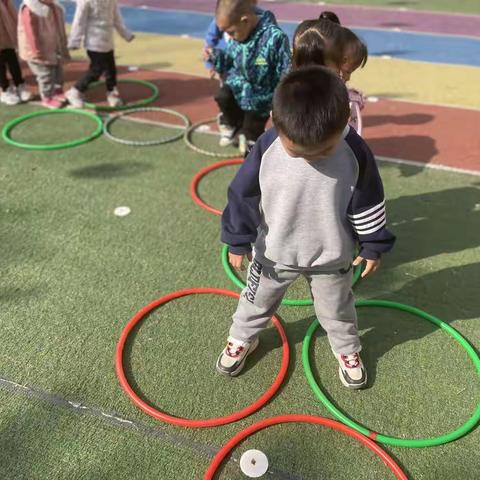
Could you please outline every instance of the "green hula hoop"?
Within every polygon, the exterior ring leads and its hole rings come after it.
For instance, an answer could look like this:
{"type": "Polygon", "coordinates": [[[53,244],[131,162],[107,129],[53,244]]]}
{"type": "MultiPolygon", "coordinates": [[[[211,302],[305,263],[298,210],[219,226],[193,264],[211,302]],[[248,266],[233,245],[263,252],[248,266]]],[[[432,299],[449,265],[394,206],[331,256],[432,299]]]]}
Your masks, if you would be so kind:
{"type": "Polygon", "coordinates": [[[32,150],[55,150],[71,148],[87,143],[99,137],[103,131],[103,123],[100,117],[94,113],[75,109],[54,109],[52,110],[46,110],[36,111],[14,119],[6,124],[2,130],[2,139],[8,144],[20,148],[32,150]],[[41,145],[24,143],[13,140],[10,135],[12,130],[21,123],[36,117],[59,114],[68,114],[71,113],[85,116],[95,121],[97,125],[97,127],[93,133],[85,137],[69,142],[54,144],[39,144],[41,145]]]}
{"type": "MultiPolygon", "coordinates": [[[[231,266],[228,259],[228,246],[224,245],[221,252],[221,259],[223,267],[227,275],[232,282],[239,288],[243,290],[246,286],[244,282],[239,278],[231,266]]],[[[308,306],[313,305],[313,301],[311,298],[305,299],[292,299],[284,298],[282,301],[282,305],[293,306],[308,306]]],[[[359,266],[354,269],[354,273],[352,283],[352,287],[357,283],[361,275],[361,266],[359,266]]]]}
{"type": "MultiPolygon", "coordinates": [[[[312,336],[320,325],[315,320],[310,326],[305,336],[302,349],[302,361],[307,380],[315,395],[328,410],[332,414],[343,423],[374,440],[384,444],[402,447],[418,448],[436,446],[451,442],[469,433],[478,423],[480,419],[480,403],[471,417],[462,426],[451,432],[437,437],[416,439],[407,439],[384,435],[372,431],[364,427],[353,420],[334,405],[316,382],[311,368],[309,356],[310,347],[312,336]]],[[[378,307],[395,309],[403,311],[424,319],[436,325],[453,338],[463,347],[475,366],[480,377],[480,359],[475,350],[463,336],[451,326],[439,319],[415,307],[395,302],[383,300],[360,300],[356,302],[356,307],[378,307]]]]}
{"type": "MultiPolygon", "coordinates": [[[[85,107],[93,110],[110,112],[111,111],[117,111],[126,110],[143,107],[149,105],[157,99],[159,95],[159,91],[156,85],[150,82],[142,80],[130,79],[119,79],[117,83],[124,84],[132,84],[145,86],[151,90],[151,94],[148,98],[144,99],[128,104],[123,105],[118,107],[112,107],[105,105],[98,105],[89,102],[85,102],[85,107]]],[[[99,81],[93,82],[89,87],[89,89],[105,83],[104,79],[99,81]]]]}

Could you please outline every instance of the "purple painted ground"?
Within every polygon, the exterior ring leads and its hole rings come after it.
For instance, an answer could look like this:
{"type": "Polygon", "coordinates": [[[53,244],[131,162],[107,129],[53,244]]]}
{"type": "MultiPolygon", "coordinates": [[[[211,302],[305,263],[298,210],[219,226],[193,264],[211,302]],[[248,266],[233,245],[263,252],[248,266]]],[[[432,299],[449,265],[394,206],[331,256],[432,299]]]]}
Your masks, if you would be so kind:
{"type": "MultiPolygon", "coordinates": [[[[443,13],[391,10],[368,7],[337,5],[317,5],[302,3],[288,3],[265,1],[259,1],[261,6],[273,11],[279,20],[288,21],[299,21],[305,19],[317,17],[320,11],[327,9],[335,11],[345,25],[365,28],[400,29],[406,31],[443,34],[462,35],[480,37],[480,16],[458,15],[443,13]]],[[[120,0],[121,4],[132,6],[145,6],[165,9],[180,10],[190,10],[213,14],[216,0],[120,0]]]]}

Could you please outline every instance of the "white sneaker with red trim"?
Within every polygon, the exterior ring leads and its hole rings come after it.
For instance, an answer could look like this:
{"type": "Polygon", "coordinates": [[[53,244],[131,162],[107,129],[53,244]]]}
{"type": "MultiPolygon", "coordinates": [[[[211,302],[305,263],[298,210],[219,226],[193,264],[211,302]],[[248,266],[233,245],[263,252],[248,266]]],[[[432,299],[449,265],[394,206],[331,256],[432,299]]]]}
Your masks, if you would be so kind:
{"type": "Polygon", "coordinates": [[[229,336],[227,340],[227,344],[226,346],[217,359],[216,368],[219,373],[230,376],[236,376],[240,373],[244,366],[247,356],[253,352],[257,347],[259,343],[258,337],[251,342],[244,342],[229,336]]]}
{"type": "Polygon", "coordinates": [[[353,353],[355,354],[347,355],[337,354],[336,356],[339,363],[339,376],[343,385],[351,389],[360,389],[365,387],[367,383],[367,372],[360,357],[359,353],[353,353]]]}

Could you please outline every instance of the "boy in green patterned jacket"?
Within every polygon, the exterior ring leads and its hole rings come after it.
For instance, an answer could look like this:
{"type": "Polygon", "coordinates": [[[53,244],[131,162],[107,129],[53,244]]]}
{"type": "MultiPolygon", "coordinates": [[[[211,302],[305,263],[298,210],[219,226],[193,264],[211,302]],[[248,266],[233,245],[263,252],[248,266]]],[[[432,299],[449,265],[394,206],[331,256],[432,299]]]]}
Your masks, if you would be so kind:
{"type": "Polygon", "coordinates": [[[211,49],[206,50],[206,56],[223,79],[223,83],[215,99],[221,112],[219,116],[220,146],[232,145],[237,135],[240,152],[245,155],[249,148],[264,131],[270,113],[274,91],[281,78],[290,68],[291,54],[288,36],[271,20],[272,16],[271,12],[256,12],[252,0],[217,0],[216,19],[218,27],[230,37],[225,50],[211,49]]]}

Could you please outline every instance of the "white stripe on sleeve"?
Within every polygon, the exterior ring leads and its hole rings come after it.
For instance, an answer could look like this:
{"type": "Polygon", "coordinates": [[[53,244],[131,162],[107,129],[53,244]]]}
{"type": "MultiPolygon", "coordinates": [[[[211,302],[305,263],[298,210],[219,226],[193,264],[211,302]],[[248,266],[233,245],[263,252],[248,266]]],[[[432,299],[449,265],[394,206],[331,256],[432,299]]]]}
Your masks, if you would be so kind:
{"type": "Polygon", "coordinates": [[[384,219],[377,225],[370,229],[366,230],[355,230],[356,232],[359,236],[364,235],[368,235],[373,233],[379,230],[385,226],[386,222],[386,218],[382,218],[384,219]]]}
{"type": "Polygon", "coordinates": [[[383,207],[375,212],[375,213],[359,220],[355,220],[349,219],[352,224],[356,227],[361,228],[365,226],[365,224],[370,223],[382,216],[386,215],[386,211],[385,207],[383,207]]]}
{"type": "Polygon", "coordinates": [[[348,217],[352,220],[362,219],[364,217],[368,216],[372,214],[385,205],[385,198],[382,202],[367,210],[358,214],[350,215],[349,213],[348,217]]]}

